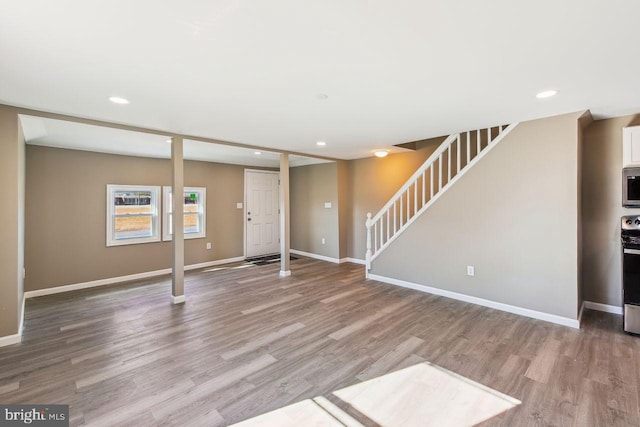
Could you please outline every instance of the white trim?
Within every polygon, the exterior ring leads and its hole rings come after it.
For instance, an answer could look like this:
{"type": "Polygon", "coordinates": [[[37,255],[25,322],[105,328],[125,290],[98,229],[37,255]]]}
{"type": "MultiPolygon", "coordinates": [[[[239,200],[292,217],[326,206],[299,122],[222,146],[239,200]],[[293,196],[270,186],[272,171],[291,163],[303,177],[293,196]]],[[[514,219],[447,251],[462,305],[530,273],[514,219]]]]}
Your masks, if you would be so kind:
{"type": "Polygon", "coordinates": [[[599,303],[588,301],[583,302],[584,308],[598,311],[616,314],[621,315],[623,314],[623,307],[599,303]]]}
{"type": "Polygon", "coordinates": [[[22,337],[24,325],[25,309],[26,302],[26,298],[24,293],[23,291],[22,304],[22,308],[19,326],[19,329],[18,334],[22,337]]]}
{"type": "Polygon", "coordinates": [[[580,309],[578,315],[578,322],[580,326],[582,322],[583,313],[585,308],[585,303],[584,300],[580,306],[580,309]]]}
{"type": "Polygon", "coordinates": [[[19,334],[7,335],[9,336],[0,337],[0,347],[4,347],[7,346],[21,343],[22,339],[22,338],[21,334],[17,333],[19,334]]]}
{"type": "Polygon", "coordinates": [[[294,249],[290,249],[290,253],[294,254],[316,259],[338,264],[345,263],[349,262],[361,265],[366,265],[366,261],[360,259],[347,257],[339,259],[322,255],[306,252],[294,249]]]}
{"type": "Polygon", "coordinates": [[[302,251],[293,249],[290,249],[290,253],[307,257],[325,261],[338,264],[342,261],[338,259],[326,256],[302,251]]]}
{"type": "MultiPolygon", "coordinates": [[[[200,203],[202,210],[197,212],[198,216],[201,221],[201,230],[196,233],[187,233],[185,232],[183,237],[185,240],[206,238],[206,187],[184,187],[183,193],[200,193],[201,195],[200,203]]],[[[162,186],[162,241],[172,241],[172,234],[169,233],[169,229],[171,225],[171,221],[169,219],[171,205],[170,201],[172,188],[171,186],[162,186]]]]}
{"type": "Polygon", "coordinates": [[[106,246],[109,247],[137,244],[161,242],[161,229],[160,225],[161,219],[161,186],[127,185],[107,184],[106,189],[106,246]],[[152,236],[147,237],[129,238],[118,240],[114,237],[114,224],[113,215],[115,214],[114,193],[117,191],[149,191],[151,194],[151,206],[153,210],[150,215],[152,219],[152,236]]]}
{"type": "Polygon", "coordinates": [[[20,317],[18,333],[2,337],[0,337],[0,347],[2,347],[21,343],[22,339],[24,320],[25,298],[23,293],[22,306],[21,317],[20,317]]]}
{"type": "Polygon", "coordinates": [[[172,304],[178,304],[185,303],[186,300],[185,295],[181,295],[177,296],[171,295],[171,300],[172,304]]]}
{"type": "Polygon", "coordinates": [[[355,258],[348,257],[340,259],[340,263],[350,262],[351,263],[362,265],[366,265],[366,260],[355,258]]]}
{"type": "MultiPolygon", "coordinates": [[[[152,271],[123,276],[109,278],[49,288],[25,292],[24,297],[28,299],[41,296],[67,292],[71,291],[84,289],[114,284],[171,274],[172,270],[170,267],[165,269],[152,271]]],[[[218,260],[185,266],[185,271],[208,267],[235,262],[243,261],[245,257],[236,257],[232,258],[218,260]]]]}
{"type": "Polygon", "coordinates": [[[19,329],[17,334],[10,335],[2,337],[0,337],[0,347],[2,347],[17,344],[22,342],[23,327],[24,323],[25,305],[25,298],[23,293],[22,304],[22,310],[19,325],[19,329]]]}
{"type": "Polygon", "coordinates": [[[375,280],[386,283],[403,287],[450,298],[483,306],[533,318],[579,329],[579,322],[578,320],[515,306],[493,301],[432,287],[396,279],[390,278],[369,273],[369,278],[375,280]]]}
{"type": "Polygon", "coordinates": [[[415,180],[419,178],[426,169],[428,165],[434,164],[437,158],[449,148],[449,147],[456,139],[458,135],[457,133],[449,135],[420,167],[416,170],[412,176],[407,179],[403,185],[378,212],[371,220],[372,224],[381,219],[384,213],[391,208],[400,196],[408,190],[415,180]]]}
{"type": "Polygon", "coordinates": [[[169,274],[172,272],[171,268],[158,270],[140,273],[97,280],[79,283],[25,292],[25,297],[30,298],[84,289],[137,280],[169,274]]]}
{"type": "Polygon", "coordinates": [[[211,261],[195,264],[185,266],[185,271],[188,271],[197,269],[204,268],[225,264],[244,261],[246,259],[242,256],[238,256],[240,257],[236,257],[211,261]]]}
{"type": "Polygon", "coordinates": [[[287,271],[281,270],[279,274],[281,278],[282,277],[286,277],[291,276],[291,271],[289,270],[287,271]]]}

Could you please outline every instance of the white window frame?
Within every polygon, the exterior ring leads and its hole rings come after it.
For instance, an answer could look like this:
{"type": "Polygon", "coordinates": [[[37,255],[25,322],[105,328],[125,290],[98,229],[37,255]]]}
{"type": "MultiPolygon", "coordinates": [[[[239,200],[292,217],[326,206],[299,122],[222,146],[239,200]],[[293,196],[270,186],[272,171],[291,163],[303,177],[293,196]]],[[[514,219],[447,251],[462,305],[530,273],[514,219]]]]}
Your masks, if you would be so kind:
{"type": "MultiPolygon", "coordinates": [[[[201,228],[199,232],[184,233],[184,240],[190,239],[205,238],[206,236],[206,187],[184,187],[183,193],[200,193],[198,214],[200,219],[201,228]]],[[[172,235],[169,231],[171,226],[171,211],[172,207],[170,202],[172,187],[170,186],[163,186],[163,241],[172,241],[172,235]]]]}
{"type": "Polygon", "coordinates": [[[160,219],[159,215],[160,209],[161,186],[125,185],[107,184],[107,198],[106,227],[106,247],[158,242],[161,242],[160,227],[160,219]],[[115,232],[114,228],[116,216],[127,216],[125,215],[115,215],[115,207],[114,194],[121,191],[146,191],[151,193],[151,207],[152,211],[149,216],[152,218],[152,236],[120,239],[115,239],[115,232]]]}

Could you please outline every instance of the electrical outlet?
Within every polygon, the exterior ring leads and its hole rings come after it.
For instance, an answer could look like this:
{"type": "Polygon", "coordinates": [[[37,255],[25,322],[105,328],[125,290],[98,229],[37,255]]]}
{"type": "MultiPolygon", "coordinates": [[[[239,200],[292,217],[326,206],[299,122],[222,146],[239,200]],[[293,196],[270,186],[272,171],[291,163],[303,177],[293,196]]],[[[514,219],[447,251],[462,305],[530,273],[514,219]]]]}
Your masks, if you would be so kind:
{"type": "Polygon", "coordinates": [[[467,275],[470,276],[474,276],[475,274],[475,270],[474,266],[467,266],[467,275]]]}
{"type": "Polygon", "coordinates": [[[206,245],[206,249],[208,250],[212,249],[212,244],[211,242],[207,242],[206,245]]]}
{"type": "Polygon", "coordinates": [[[324,236],[321,241],[322,243],[323,246],[326,242],[324,236]]]}

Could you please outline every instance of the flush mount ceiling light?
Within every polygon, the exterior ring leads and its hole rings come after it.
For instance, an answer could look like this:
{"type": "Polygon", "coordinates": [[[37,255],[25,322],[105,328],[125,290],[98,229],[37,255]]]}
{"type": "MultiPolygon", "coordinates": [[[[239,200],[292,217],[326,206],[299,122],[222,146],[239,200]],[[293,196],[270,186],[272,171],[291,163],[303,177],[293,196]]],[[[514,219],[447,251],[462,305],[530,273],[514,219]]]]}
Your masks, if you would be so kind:
{"type": "Polygon", "coordinates": [[[318,141],[317,143],[316,141],[317,146],[319,146],[323,147],[327,145],[326,142],[322,141],[318,141]]]}
{"type": "Polygon", "coordinates": [[[389,153],[388,151],[384,150],[376,150],[378,151],[374,151],[374,155],[380,158],[382,158],[386,157],[389,153]]]}
{"type": "Polygon", "coordinates": [[[254,154],[256,155],[260,155],[263,154],[259,151],[255,151],[254,154]]]}
{"type": "Polygon", "coordinates": [[[558,93],[557,92],[556,90],[546,90],[536,94],[536,98],[541,99],[549,98],[554,96],[558,93]]]}
{"type": "Polygon", "coordinates": [[[111,102],[116,104],[125,105],[130,103],[129,100],[126,99],[122,97],[114,96],[112,96],[108,98],[111,102]]]}

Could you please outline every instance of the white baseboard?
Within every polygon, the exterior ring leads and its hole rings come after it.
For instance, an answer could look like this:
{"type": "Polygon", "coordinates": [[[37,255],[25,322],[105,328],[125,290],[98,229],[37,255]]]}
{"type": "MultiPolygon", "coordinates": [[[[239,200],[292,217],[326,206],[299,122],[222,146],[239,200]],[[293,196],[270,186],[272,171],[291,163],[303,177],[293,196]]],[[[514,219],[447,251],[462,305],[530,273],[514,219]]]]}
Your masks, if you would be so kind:
{"type": "Polygon", "coordinates": [[[337,264],[341,262],[340,261],[339,259],[326,256],[302,251],[293,249],[290,249],[290,252],[293,254],[299,255],[307,257],[325,261],[335,263],[337,264]]]}
{"type": "Polygon", "coordinates": [[[621,315],[623,314],[623,307],[599,303],[588,301],[583,302],[584,308],[589,309],[610,313],[621,315]]]}
{"type": "Polygon", "coordinates": [[[344,258],[340,259],[340,263],[350,262],[351,263],[362,265],[366,265],[366,260],[348,257],[346,258],[344,258]]]}
{"type": "MultiPolygon", "coordinates": [[[[172,272],[171,268],[127,275],[73,284],[25,292],[24,294],[25,298],[31,298],[48,295],[96,287],[120,283],[166,275],[172,272]]],[[[203,268],[240,261],[244,261],[244,257],[235,257],[233,258],[223,259],[185,266],[185,271],[203,268]]]]}
{"type": "Polygon", "coordinates": [[[578,320],[515,306],[449,291],[418,284],[397,279],[390,278],[369,273],[370,279],[411,289],[442,296],[487,307],[504,311],[532,318],[575,328],[579,330],[579,322],[578,320]]]}
{"type": "Polygon", "coordinates": [[[203,263],[193,264],[185,266],[185,271],[188,271],[202,268],[206,268],[219,265],[231,263],[236,262],[240,262],[245,260],[245,256],[239,256],[241,257],[236,257],[224,259],[205,262],[203,263]]]}
{"type": "Polygon", "coordinates": [[[343,263],[349,262],[362,265],[366,265],[366,261],[361,259],[353,258],[348,257],[339,259],[322,255],[306,252],[294,249],[291,249],[290,252],[294,254],[316,259],[334,263],[338,264],[343,263]]]}
{"type": "Polygon", "coordinates": [[[16,344],[20,343],[22,339],[22,335],[19,333],[15,334],[2,337],[0,337],[0,347],[2,347],[16,344]]]}
{"type": "Polygon", "coordinates": [[[22,340],[22,336],[24,323],[25,307],[25,298],[23,293],[22,304],[22,309],[20,318],[19,325],[18,333],[16,334],[0,337],[0,347],[12,345],[20,343],[22,340]]]}
{"type": "Polygon", "coordinates": [[[25,292],[25,297],[30,298],[66,292],[114,284],[164,275],[171,273],[171,268],[158,270],[140,273],[97,280],[73,284],[65,285],[49,288],[25,292]]]}
{"type": "Polygon", "coordinates": [[[186,300],[185,295],[181,295],[177,296],[171,295],[171,300],[172,304],[180,304],[185,302],[186,300]]]}

